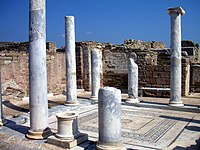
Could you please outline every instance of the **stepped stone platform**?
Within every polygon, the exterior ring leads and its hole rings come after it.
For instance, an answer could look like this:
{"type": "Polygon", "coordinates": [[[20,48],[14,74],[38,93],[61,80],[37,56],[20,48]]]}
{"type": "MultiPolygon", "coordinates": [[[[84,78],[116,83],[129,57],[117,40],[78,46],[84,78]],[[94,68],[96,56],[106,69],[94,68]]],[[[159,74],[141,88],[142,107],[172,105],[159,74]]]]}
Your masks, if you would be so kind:
{"type": "MultiPolygon", "coordinates": [[[[132,105],[122,102],[122,116],[121,120],[122,124],[122,134],[124,146],[130,150],[140,149],[145,150],[172,149],[183,149],[200,150],[200,116],[199,114],[200,98],[183,98],[185,105],[182,109],[168,106],[168,99],[141,97],[141,103],[136,105],[132,105]]],[[[98,139],[98,103],[89,99],[91,93],[81,92],[78,99],[80,102],[79,106],[72,107],[64,105],[60,102],[65,100],[65,96],[55,96],[51,98],[51,103],[57,103],[56,105],[49,108],[49,124],[52,131],[56,134],[57,128],[57,120],[55,116],[56,113],[71,110],[79,111],[78,124],[80,132],[88,134],[88,141],[85,142],[76,147],[72,148],[72,150],[79,150],[84,149],[91,150],[95,149],[95,146],[98,139]]],[[[30,140],[24,137],[27,132],[29,125],[29,113],[24,112],[13,117],[7,116],[7,124],[0,128],[0,149],[16,149],[14,150],[23,149],[63,149],[62,147],[58,147],[47,143],[46,140],[30,140]]],[[[124,98],[128,95],[124,95],[122,97],[124,98]]]]}

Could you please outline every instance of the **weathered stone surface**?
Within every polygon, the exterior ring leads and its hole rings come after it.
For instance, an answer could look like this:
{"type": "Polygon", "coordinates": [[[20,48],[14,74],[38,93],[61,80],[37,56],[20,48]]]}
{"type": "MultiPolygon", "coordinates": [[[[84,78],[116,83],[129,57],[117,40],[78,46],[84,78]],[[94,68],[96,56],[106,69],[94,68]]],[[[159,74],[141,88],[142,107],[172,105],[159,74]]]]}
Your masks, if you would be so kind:
{"type": "Polygon", "coordinates": [[[191,85],[191,92],[198,93],[200,93],[200,65],[198,64],[194,65],[192,65],[191,68],[191,73],[192,71],[191,78],[191,82],[189,83],[191,83],[190,87],[191,85]]]}
{"type": "Polygon", "coordinates": [[[75,32],[74,17],[72,16],[66,16],[65,19],[65,42],[66,60],[66,71],[67,89],[67,96],[66,105],[76,105],[78,104],[77,97],[77,92],[76,75],[76,62],[75,45],[75,32]]]}
{"type": "Polygon", "coordinates": [[[29,16],[29,81],[30,91],[29,95],[30,111],[30,129],[28,132],[27,137],[33,139],[43,139],[48,137],[51,133],[50,129],[48,127],[48,113],[47,90],[47,83],[46,60],[46,17],[45,10],[46,4],[45,6],[46,1],[44,0],[39,0],[41,1],[35,0],[30,0],[29,16]]]}
{"type": "Polygon", "coordinates": [[[99,91],[98,99],[99,119],[99,140],[97,145],[97,149],[109,149],[110,146],[110,149],[121,149],[122,147],[121,128],[121,91],[115,88],[109,87],[104,87],[106,88],[101,88],[99,91]]]}
{"type": "Polygon", "coordinates": [[[137,65],[132,58],[129,58],[128,63],[128,97],[127,102],[136,103],[138,103],[139,102],[138,97],[138,67],[137,65]]]}
{"type": "Polygon", "coordinates": [[[124,44],[130,48],[135,49],[162,49],[166,47],[166,45],[162,42],[156,42],[154,41],[150,42],[146,42],[138,40],[128,39],[130,40],[126,40],[125,39],[124,44]]]}
{"type": "Polygon", "coordinates": [[[170,95],[170,100],[169,105],[178,106],[183,106],[183,104],[181,98],[181,78],[182,74],[181,69],[181,15],[183,15],[185,13],[183,9],[180,7],[176,7],[178,8],[169,8],[168,11],[169,14],[171,19],[171,56],[170,75],[170,90],[171,88],[170,95]]]}
{"type": "MultiPolygon", "coordinates": [[[[85,42],[76,42],[76,67],[77,85],[78,89],[83,89],[87,91],[91,91],[91,62],[90,49],[94,46],[102,51],[102,58],[103,64],[100,71],[101,86],[111,86],[115,85],[116,88],[123,89],[127,89],[128,85],[128,70],[126,65],[128,58],[133,58],[138,65],[139,77],[139,87],[170,87],[170,50],[165,48],[163,49],[152,49],[148,50],[134,49],[129,48],[124,45],[113,45],[109,43],[85,42]]],[[[25,47],[23,42],[18,43],[17,47],[15,42],[13,47],[11,43],[3,44],[1,48],[1,44],[6,42],[0,42],[0,49],[3,49],[0,53],[0,58],[2,61],[2,85],[9,83],[11,78],[16,84],[19,89],[12,88],[12,90],[6,90],[10,93],[19,93],[23,88],[23,92],[27,97],[29,93],[28,76],[29,76],[28,69],[28,59],[27,50],[22,51],[25,47]]],[[[66,89],[66,77],[65,66],[66,68],[65,50],[61,51],[57,51],[57,53],[49,53],[47,48],[47,64],[48,92],[51,93],[58,94],[63,93],[66,89]]],[[[199,51],[196,47],[191,47],[195,49],[195,58],[188,56],[182,57],[182,95],[187,95],[186,88],[186,75],[189,69],[184,69],[185,67],[187,68],[190,63],[190,61],[197,60],[196,58],[199,51]]],[[[6,96],[3,88],[3,99],[9,98],[20,99],[22,94],[15,94],[20,96],[11,97],[10,95],[6,96]]],[[[150,93],[145,91],[143,94],[155,96],[159,96],[155,93],[150,93]]],[[[161,93],[161,96],[169,96],[169,93],[161,93]]],[[[198,90],[197,86],[193,86],[192,91],[198,90]]],[[[193,74],[191,69],[191,76],[193,74]]]]}
{"type": "Polygon", "coordinates": [[[74,111],[70,111],[66,112],[62,112],[57,114],[56,115],[58,122],[57,120],[58,125],[57,123],[58,129],[56,135],[55,135],[57,138],[69,140],[74,140],[74,138],[79,136],[80,132],[78,130],[78,126],[77,121],[78,113],[74,111]]]}
{"type": "Polygon", "coordinates": [[[64,148],[68,148],[70,149],[77,146],[82,143],[88,140],[88,135],[86,134],[81,133],[80,136],[75,138],[76,139],[71,140],[61,139],[54,136],[52,136],[48,137],[47,141],[50,145],[51,144],[63,147],[64,148]]]}
{"type": "Polygon", "coordinates": [[[98,98],[98,92],[100,88],[100,79],[101,81],[100,74],[100,65],[101,63],[100,50],[95,48],[92,48],[91,51],[91,70],[92,86],[92,90],[91,99],[97,100],[98,98]]]}
{"type": "MultiPolygon", "coordinates": [[[[1,84],[2,86],[1,81],[1,68],[0,69],[0,126],[4,125],[5,121],[5,120],[3,116],[3,107],[2,104],[3,106],[2,101],[2,88],[1,84]]],[[[1,65],[0,66],[1,67],[1,65]]]]}

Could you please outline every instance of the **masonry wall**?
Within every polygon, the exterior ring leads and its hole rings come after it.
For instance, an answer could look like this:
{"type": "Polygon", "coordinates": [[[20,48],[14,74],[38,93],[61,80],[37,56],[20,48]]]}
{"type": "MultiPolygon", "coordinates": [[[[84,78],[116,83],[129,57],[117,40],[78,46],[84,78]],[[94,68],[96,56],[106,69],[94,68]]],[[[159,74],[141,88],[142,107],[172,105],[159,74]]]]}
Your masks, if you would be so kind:
{"type": "Polygon", "coordinates": [[[194,64],[192,65],[191,66],[191,83],[190,81],[191,85],[190,83],[191,91],[191,92],[196,93],[200,93],[200,64],[194,64]]]}
{"type": "MultiPolygon", "coordinates": [[[[29,94],[29,80],[28,59],[28,43],[26,42],[21,42],[23,43],[18,42],[14,43],[10,42],[1,42],[0,45],[1,76],[2,86],[3,98],[6,99],[12,99],[21,100],[24,96],[28,96],[29,94]]],[[[61,52],[62,53],[56,53],[56,48],[54,43],[47,43],[47,69],[48,91],[49,93],[53,92],[55,94],[59,94],[66,90],[66,86],[65,57],[65,53],[61,52]]]]}
{"type": "MultiPolygon", "coordinates": [[[[127,62],[128,58],[133,58],[139,66],[139,87],[170,87],[170,54],[169,49],[166,49],[164,44],[159,42],[145,42],[133,40],[126,40],[124,44],[120,45],[113,45],[109,43],[83,42],[77,42],[76,45],[77,85],[78,89],[83,89],[87,91],[91,91],[91,65],[90,50],[94,47],[100,50],[102,57],[102,63],[100,72],[101,74],[101,86],[113,86],[117,88],[127,90],[128,84],[128,77],[127,62]]],[[[0,43],[0,54],[2,78],[2,85],[4,98],[15,99],[20,99],[25,96],[28,96],[29,88],[29,80],[28,78],[29,74],[28,67],[28,43],[26,42],[18,43],[4,42],[0,43]]],[[[65,53],[64,48],[56,50],[55,43],[47,43],[47,63],[48,85],[48,93],[60,94],[66,91],[66,84],[65,53]]],[[[199,79],[200,73],[200,69],[199,65],[190,65],[190,61],[188,57],[182,57],[182,95],[187,95],[191,89],[192,92],[200,92],[200,83],[199,79]]],[[[144,94],[151,96],[157,95],[148,91],[144,94]]],[[[169,93],[162,93],[162,96],[169,96],[169,93]]]]}
{"type": "MultiPolygon", "coordinates": [[[[25,52],[21,53],[12,53],[7,57],[3,57],[1,68],[2,85],[2,89],[4,98],[9,99],[17,99],[19,100],[25,96],[28,96],[29,92],[29,80],[28,59],[28,54],[25,52]]],[[[57,53],[52,55],[48,54],[47,57],[47,68],[48,92],[50,93],[59,94],[66,90],[66,85],[65,58],[65,54],[63,53],[57,53]]]]}

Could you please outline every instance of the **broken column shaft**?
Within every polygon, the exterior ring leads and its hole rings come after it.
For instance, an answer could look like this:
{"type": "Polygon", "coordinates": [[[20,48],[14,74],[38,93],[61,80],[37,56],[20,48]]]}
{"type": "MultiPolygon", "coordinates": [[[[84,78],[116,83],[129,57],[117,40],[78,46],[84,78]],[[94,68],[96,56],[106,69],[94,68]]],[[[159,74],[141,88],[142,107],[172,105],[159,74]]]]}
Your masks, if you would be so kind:
{"type": "Polygon", "coordinates": [[[135,103],[139,103],[138,96],[138,67],[137,65],[132,58],[129,58],[128,61],[128,97],[126,101],[126,102],[135,103]]]}
{"type": "Polygon", "coordinates": [[[104,87],[106,88],[101,88],[99,91],[98,97],[98,101],[99,129],[99,140],[97,144],[97,149],[100,150],[105,150],[110,149],[121,150],[122,148],[121,128],[121,91],[115,88],[111,87],[104,87]]]}
{"type": "Polygon", "coordinates": [[[29,80],[30,98],[29,102],[30,108],[30,129],[28,132],[27,137],[33,139],[43,139],[48,137],[51,133],[50,129],[48,127],[48,112],[47,89],[47,84],[46,61],[46,12],[45,14],[46,8],[46,1],[44,0],[30,0],[29,3],[30,8],[29,11],[29,46],[29,80]]]}
{"type": "Polygon", "coordinates": [[[170,75],[170,98],[169,105],[174,106],[183,106],[183,103],[181,99],[181,78],[182,74],[181,69],[181,16],[185,14],[184,10],[180,7],[175,7],[177,8],[169,8],[168,11],[169,16],[170,14],[171,24],[171,56],[170,75]]]}

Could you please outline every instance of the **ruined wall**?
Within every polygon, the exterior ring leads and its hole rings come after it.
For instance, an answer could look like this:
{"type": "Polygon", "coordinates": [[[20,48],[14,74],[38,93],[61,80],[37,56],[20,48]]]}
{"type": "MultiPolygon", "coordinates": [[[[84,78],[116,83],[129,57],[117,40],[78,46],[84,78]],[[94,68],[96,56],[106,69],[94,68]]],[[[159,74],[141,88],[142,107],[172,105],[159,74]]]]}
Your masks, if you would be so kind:
{"type": "Polygon", "coordinates": [[[128,85],[128,75],[127,64],[128,58],[133,58],[136,62],[136,63],[142,65],[140,66],[149,65],[153,65],[157,64],[157,56],[155,52],[151,52],[147,50],[136,49],[132,49],[129,47],[122,46],[118,45],[110,45],[110,47],[106,45],[103,51],[103,60],[102,58],[103,64],[103,76],[104,78],[103,82],[104,86],[114,86],[121,89],[127,89],[128,85]]]}
{"type": "Polygon", "coordinates": [[[6,98],[11,99],[16,99],[20,100],[23,97],[28,95],[28,90],[29,86],[28,77],[29,73],[28,72],[28,57],[26,53],[27,52],[14,53],[10,53],[6,52],[8,53],[1,54],[1,61],[2,59],[1,68],[1,75],[2,79],[1,80],[2,84],[2,88],[3,96],[6,95],[6,98]]]}
{"type": "Polygon", "coordinates": [[[189,40],[185,40],[181,42],[182,47],[182,51],[188,52],[187,53],[188,57],[189,56],[192,63],[200,63],[200,51],[199,46],[198,44],[193,42],[189,40]]]}
{"type": "MultiPolygon", "coordinates": [[[[76,56],[77,78],[77,88],[89,91],[91,90],[91,62],[90,51],[93,47],[97,48],[101,51],[102,59],[102,63],[100,72],[101,74],[101,86],[113,86],[120,89],[127,89],[128,85],[128,77],[127,62],[128,58],[133,58],[138,65],[139,71],[139,87],[170,87],[170,50],[166,48],[164,44],[159,42],[147,42],[132,40],[127,40],[121,45],[113,45],[109,43],[85,42],[76,42],[76,56]]],[[[28,75],[29,77],[28,64],[28,43],[26,42],[19,43],[19,42],[11,43],[13,42],[0,42],[0,54],[2,77],[2,84],[3,94],[5,98],[14,99],[20,99],[25,96],[28,96],[29,88],[29,82],[28,75]]],[[[50,93],[59,94],[66,90],[66,85],[65,52],[64,48],[56,49],[55,43],[47,43],[47,64],[48,86],[48,92],[50,93]]],[[[187,56],[182,58],[182,95],[187,95],[189,92],[189,87],[191,83],[191,92],[200,92],[200,83],[199,79],[200,73],[200,67],[197,65],[192,65],[190,71],[190,60],[187,56]]],[[[154,95],[157,93],[144,93],[148,95],[154,95]]],[[[163,96],[169,96],[169,93],[163,93],[163,96]]]]}
{"type": "MultiPolygon", "coordinates": [[[[29,92],[29,80],[28,59],[28,43],[26,42],[18,42],[14,43],[10,42],[0,42],[0,54],[1,68],[2,86],[2,90],[4,99],[12,99],[21,100],[24,96],[28,96],[29,92]]],[[[65,65],[65,53],[54,53],[56,52],[56,48],[54,43],[47,43],[47,71],[48,77],[48,92],[59,93],[63,93],[61,92],[65,91],[66,86],[65,65]]]]}
{"type": "MultiPolygon", "coordinates": [[[[156,65],[149,65],[139,66],[139,86],[142,87],[147,87],[166,88],[170,88],[170,65],[163,65],[160,64],[156,65]]],[[[189,78],[190,68],[189,59],[187,58],[183,58],[182,61],[182,95],[189,95],[189,78]]],[[[165,97],[170,95],[170,92],[164,92],[160,93],[161,96],[165,97]]],[[[147,95],[152,95],[156,94],[154,90],[154,93],[153,90],[151,94],[151,92],[143,93],[147,95]]]]}
{"type": "Polygon", "coordinates": [[[190,88],[191,86],[191,92],[196,93],[200,93],[200,64],[194,64],[192,65],[191,66],[191,83],[190,88]]]}
{"type": "MultiPolygon", "coordinates": [[[[77,74],[77,78],[84,80],[83,81],[83,85],[82,87],[86,90],[91,90],[91,71],[90,52],[91,47],[98,47],[102,52],[103,73],[101,83],[104,86],[113,86],[120,89],[127,89],[128,85],[128,77],[127,62],[128,58],[133,58],[138,65],[139,69],[139,87],[149,87],[170,88],[170,50],[166,48],[164,43],[158,42],[146,42],[134,40],[125,40],[124,44],[120,45],[113,45],[109,43],[84,42],[80,42],[76,44],[79,48],[77,49],[77,54],[79,54],[79,49],[82,51],[82,54],[77,61],[78,63],[81,59],[83,65],[82,68],[82,76],[77,74]]],[[[190,69],[190,65],[189,58],[183,56],[182,61],[182,95],[188,95],[189,91],[190,69]]],[[[165,92],[162,96],[169,96],[170,92],[165,92]]],[[[148,95],[154,95],[157,93],[145,93],[148,95]]]]}
{"type": "MultiPolygon", "coordinates": [[[[106,49],[106,46],[103,52],[103,60],[104,82],[104,86],[114,86],[121,89],[127,89],[128,85],[127,62],[128,58],[133,58],[138,65],[139,77],[139,87],[149,87],[166,88],[170,88],[170,50],[166,49],[164,44],[158,42],[152,47],[153,44],[150,42],[144,42],[133,40],[126,40],[124,46],[111,46],[106,49]],[[158,49],[153,49],[156,47],[158,49]]],[[[182,95],[189,95],[189,79],[190,65],[189,58],[183,57],[182,62],[182,95]]],[[[162,92],[163,96],[169,96],[170,92],[162,92]]],[[[149,92],[147,93],[143,92],[147,95],[155,95],[158,93],[151,93],[149,92]]]]}
{"type": "MultiPolygon", "coordinates": [[[[76,54],[77,60],[76,60],[78,65],[77,66],[77,80],[82,82],[78,82],[77,84],[80,89],[84,89],[86,91],[91,91],[91,50],[92,48],[96,48],[100,50],[100,56],[102,59],[102,50],[104,46],[104,44],[90,41],[91,42],[76,42],[76,54]],[[82,66],[79,66],[80,65],[82,66]]],[[[103,71],[102,64],[100,64],[100,70],[101,86],[103,86],[103,71]]]]}

